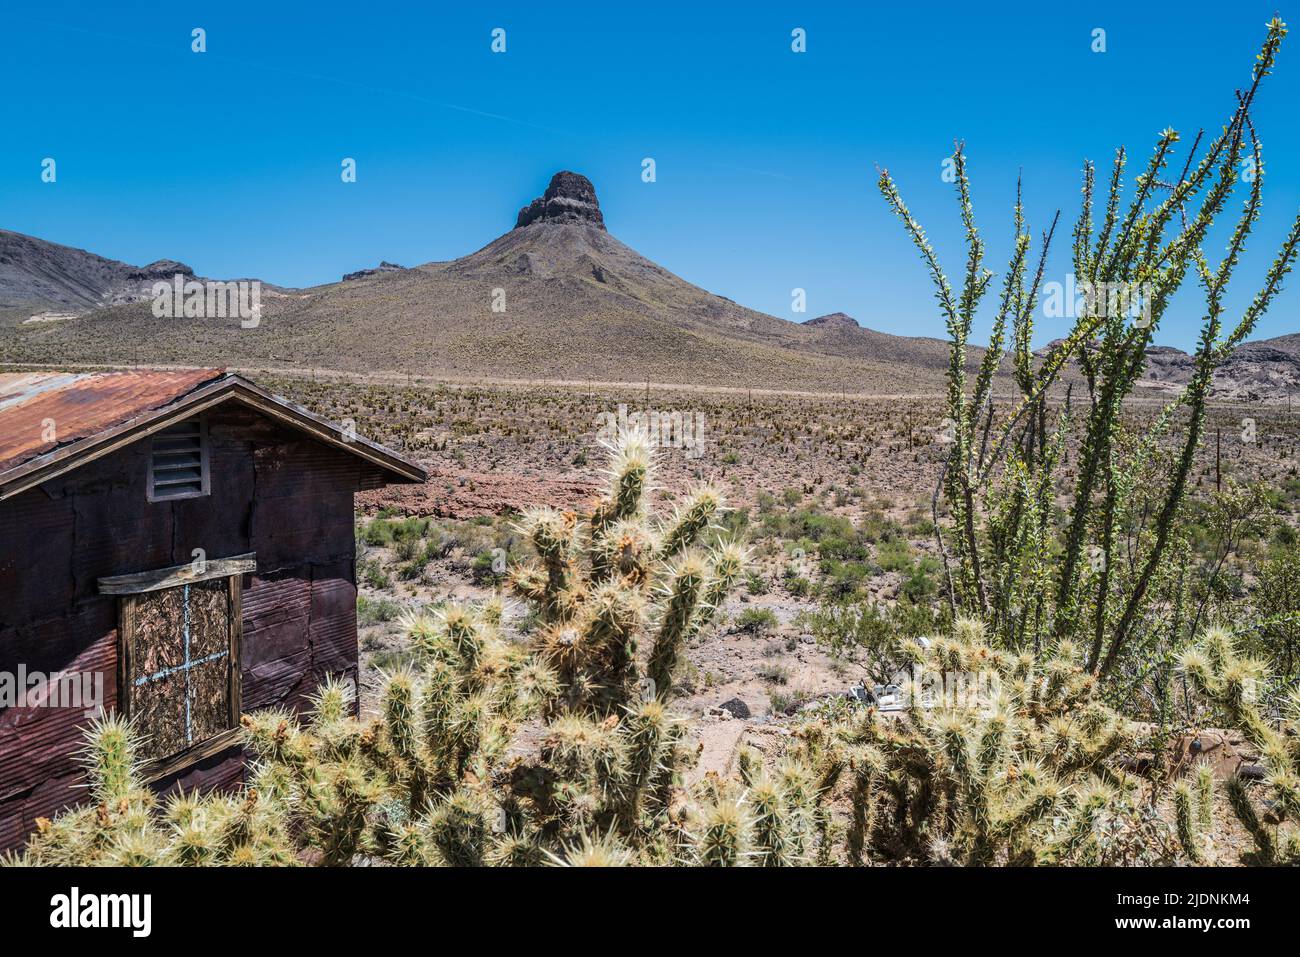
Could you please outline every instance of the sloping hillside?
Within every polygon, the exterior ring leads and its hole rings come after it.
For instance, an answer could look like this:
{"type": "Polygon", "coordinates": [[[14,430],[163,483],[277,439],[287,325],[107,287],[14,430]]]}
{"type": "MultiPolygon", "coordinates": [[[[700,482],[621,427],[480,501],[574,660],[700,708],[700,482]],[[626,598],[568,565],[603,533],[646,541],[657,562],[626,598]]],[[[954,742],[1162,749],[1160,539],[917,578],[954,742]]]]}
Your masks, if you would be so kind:
{"type": "MultiPolygon", "coordinates": [[[[743,387],[831,390],[938,390],[947,348],[936,340],[901,338],[838,324],[801,325],[748,309],[689,283],[631,249],[608,232],[591,183],[575,173],[555,175],[545,194],[522,208],[515,227],[479,251],[453,261],[405,269],[388,264],[352,273],[340,282],[304,290],[264,290],[264,317],[257,329],[243,329],[232,320],[154,318],[147,302],[122,302],[59,321],[31,322],[29,312],[11,310],[3,322],[5,358],[14,361],[213,363],[248,366],[309,365],[350,371],[387,370],[488,378],[682,382],[743,387]]],[[[66,282],[80,297],[62,300],[72,307],[100,299],[142,270],[94,257],[105,266],[62,270],[69,275],[90,272],[94,281],[66,282]]],[[[50,298],[34,278],[42,272],[34,257],[27,257],[23,280],[7,282],[6,303],[32,292],[50,298]]]]}
{"type": "MultiPolygon", "coordinates": [[[[167,260],[140,268],[14,233],[0,233],[0,362],[138,362],[270,368],[301,366],[355,372],[421,373],[461,378],[646,382],[887,394],[940,392],[948,362],[948,345],[939,339],[895,336],[865,328],[842,312],[795,323],[761,313],[693,285],[628,247],[609,232],[592,183],[576,173],[556,173],[544,194],[521,208],[514,227],[478,251],[455,260],[405,268],[386,262],[350,273],[335,283],[299,290],[262,285],[262,321],[249,330],[233,319],[155,318],[148,299],[151,284],[189,268],[167,260]]],[[[1228,394],[1277,396],[1300,385],[1300,335],[1243,346],[1226,366],[1219,383],[1228,394]]],[[[1184,381],[1191,361],[1178,350],[1152,349],[1147,381],[1160,389],[1184,381]]],[[[969,360],[973,368],[983,353],[973,348],[969,360]]]]}

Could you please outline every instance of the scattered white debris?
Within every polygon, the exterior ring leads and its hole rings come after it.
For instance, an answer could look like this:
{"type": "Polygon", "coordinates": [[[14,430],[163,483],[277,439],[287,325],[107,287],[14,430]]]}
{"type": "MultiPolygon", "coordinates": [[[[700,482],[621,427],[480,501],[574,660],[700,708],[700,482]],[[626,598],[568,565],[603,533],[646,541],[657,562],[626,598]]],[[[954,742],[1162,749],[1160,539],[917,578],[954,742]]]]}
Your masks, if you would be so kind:
{"type": "Polygon", "coordinates": [[[35,314],[23,321],[23,324],[54,322],[77,318],[77,313],[59,313],[47,311],[35,314]]]}

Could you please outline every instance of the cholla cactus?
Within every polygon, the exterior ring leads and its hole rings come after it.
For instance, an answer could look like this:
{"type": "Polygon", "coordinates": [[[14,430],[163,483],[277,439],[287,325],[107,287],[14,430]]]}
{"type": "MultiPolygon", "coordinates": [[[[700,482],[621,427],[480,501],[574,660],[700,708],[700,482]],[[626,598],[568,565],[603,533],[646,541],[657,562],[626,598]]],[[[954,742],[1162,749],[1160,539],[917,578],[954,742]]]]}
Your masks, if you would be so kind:
{"type": "Polygon", "coordinates": [[[1039,660],[994,649],[986,643],[981,622],[959,618],[951,635],[908,647],[915,666],[908,711],[895,721],[872,711],[836,733],[851,770],[853,809],[847,840],[847,857],[856,864],[869,853],[879,860],[936,861],[981,865],[1000,863],[1055,863],[1080,860],[1095,837],[1086,819],[1101,788],[1128,786],[1109,761],[1130,738],[1126,722],[1093,697],[1094,681],[1068,644],[1039,660]]]}
{"type": "Polygon", "coordinates": [[[781,783],[771,775],[763,773],[749,785],[748,798],[752,813],[752,831],[758,865],[771,867],[788,866],[797,863],[790,835],[791,822],[786,795],[781,783]]]}
{"type": "Polygon", "coordinates": [[[1239,774],[1228,778],[1225,787],[1231,809],[1255,841],[1255,860],[1262,864],[1300,864],[1300,766],[1300,751],[1294,744],[1300,734],[1300,689],[1292,689],[1284,704],[1281,726],[1276,728],[1260,710],[1258,690],[1264,685],[1267,668],[1262,662],[1241,656],[1228,629],[1215,625],[1204,632],[1199,643],[1184,652],[1180,663],[1185,674],[1203,694],[1226,711],[1234,725],[1241,728],[1250,744],[1259,752],[1266,771],[1262,789],[1253,786],[1239,774]],[[1255,793],[1261,789],[1267,797],[1255,793]]]}
{"type": "Polygon", "coordinates": [[[347,864],[362,854],[400,864],[443,863],[461,865],[482,863],[505,828],[494,826],[506,813],[489,786],[519,723],[537,714],[557,686],[555,676],[532,660],[523,648],[507,643],[499,633],[500,609],[492,605],[472,609],[452,604],[435,615],[413,614],[403,620],[416,653],[415,666],[387,676],[381,689],[379,714],[365,721],[353,717],[349,689],[329,681],[316,696],[305,723],[284,712],[265,712],[243,719],[248,744],[282,782],[282,797],[297,833],[303,835],[301,853],[324,864],[347,864]]]}
{"type": "Polygon", "coordinates": [[[596,839],[584,833],[576,843],[565,848],[562,854],[548,854],[549,862],[557,866],[576,867],[622,867],[633,863],[633,856],[629,850],[621,845],[614,835],[608,834],[596,839]]]}
{"type": "Polygon", "coordinates": [[[68,811],[52,821],[41,818],[25,850],[23,864],[81,866],[220,865],[282,865],[296,862],[279,803],[264,799],[257,786],[263,779],[255,774],[253,786],[236,796],[176,794],[161,805],[139,776],[134,731],[128,723],[114,716],[98,720],[88,731],[82,758],[94,804],[68,811]]]}
{"type": "MultiPolygon", "coordinates": [[[[1106,830],[1116,818],[1139,819],[1136,783],[1112,766],[1112,758],[1132,739],[1128,723],[1094,697],[1095,682],[1072,647],[1065,645],[1037,660],[1029,654],[1012,655],[989,646],[979,620],[958,619],[951,635],[907,646],[917,670],[907,712],[894,717],[875,710],[808,720],[796,728],[792,745],[774,760],[764,761],[746,748],[740,752],[738,780],[706,775],[680,821],[686,862],[771,866],[838,863],[1079,864],[1111,864],[1125,852],[1110,849],[1106,830]],[[848,799],[847,823],[836,820],[843,797],[848,799]]],[[[1171,860],[1170,842],[1160,842],[1158,859],[1171,860]]]]}
{"type": "Polygon", "coordinates": [[[1174,788],[1173,797],[1177,833],[1181,844],[1189,859],[1195,863],[1201,863],[1202,858],[1198,840],[1199,836],[1197,829],[1199,822],[1194,807],[1194,798],[1192,789],[1186,781],[1178,781],[1174,788]]]}
{"type": "MultiPolygon", "coordinates": [[[[535,562],[513,570],[514,589],[535,605],[544,624],[535,649],[507,641],[501,634],[501,602],[408,613],[402,621],[414,652],[412,665],[383,677],[376,715],[358,719],[350,686],[327,680],[302,715],[273,709],[243,717],[244,741],[256,759],[248,788],[231,797],[176,796],[160,811],[136,774],[132,729],[111,718],[96,726],[85,755],[95,804],[43,823],[24,856],[27,863],[214,864],[310,863],[336,865],[378,860],[400,865],[535,865],[551,861],[587,865],[669,860],[685,834],[668,816],[690,748],[666,706],[682,649],[709,621],[743,570],[745,551],[729,543],[704,551],[704,539],[723,505],[718,491],[706,486],[692,492],[667,522],[655,523],[643,503],[652,464],[644,437],[628,434],[613,450],[609,496],[586,518],[549,509],[530,510],[520,522],[538,554],[535,562]],[[521,724],[541,721],[533,742],[507,760],[521,724]]],[[[741,863],[748,859],[748,809],[736,798],[718,806],[707,857],[716,863],[741,863]]]]}
{"type": "Polygon", "coordinates": [[[603,714],[617,714],[638,696],[667,701],[684,644],[711,620],[714,612],[738,579],[746,559],[743,549],[727,543],[706,553],[698,548],[723,506],[720,493],[709,485],[694,489],[668,522],[653,523],[643,500],[651,478],[651,453],[644,435],[630,432],[612,447],[609,492],[586,519],[547,508],[526,512],[518,528],[533,544],[539,560],[512,568],[511,582],[518,595],[536,604],[545,624],[539,641],[541,657],[559,674],[568,710],[591,708],[603,714]],[[653,635],[646,663],[640,661],[641,642],[653,635]]]}
{"type": "Polygon", "coordinates": [[[721,789],[713,794],[710,800],[696,809],[692,828],[689,832],[691,852],[688,862],[699,866],[722,867],[742,866],[751,863],[753,855],[752,846],[754,822],[749,808],[741,797],[725,793],[726,789],[721,789]]]}
{"type": "Polygon", "coordinates": [[[1173,806],[1176,831],[1180,843],[1186,856],[1191,862],[1199,864],[1205,861],[1203,843],[1213,824],[1213,773],[1208,765],[1202,764],[1198,767],[1195,785],[1185,780],[1176,783],[1173,790],[1173,806]]]}
{"type": "Polygon", "coordinates": [[[679,725],[665,710],[684,646],[707,625],[740,576],[747,558],[741,546],[725,543],[704,551],[704,539],[724,505],[719,492],[707,484],[690,492],[668,521],[654,521],[644,502],[653,475],[650,448],[643,434],[627,433],[610,447],[609,491],[586,518],[543,509],[526,514],[519,527],[533,544],[538,559],[512,568],[511,581],[517,594],[535,604],[544,623],[536,643],[537,658],[554,671],[560,691],[547,705],[547,732],[538,762],[522,762],[511,772],[515,797],[545,836],[575,846],[591,833],[615,833],[635,844],[649,839],[641,819],[668,812],[675,778],[686,756],[679,725]]]}

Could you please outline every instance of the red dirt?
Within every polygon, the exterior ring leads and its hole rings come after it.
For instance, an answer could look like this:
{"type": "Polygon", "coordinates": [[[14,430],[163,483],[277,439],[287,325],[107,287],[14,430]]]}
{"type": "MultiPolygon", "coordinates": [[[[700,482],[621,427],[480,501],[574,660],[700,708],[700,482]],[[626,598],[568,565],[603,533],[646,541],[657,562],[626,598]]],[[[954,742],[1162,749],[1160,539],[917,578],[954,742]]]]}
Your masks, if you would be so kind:
{"type": "Polygon", "coordinates": [[[547,505],[563,509],[586,508],[598,491],[597,483],[579,479],[551,479],[506,472],[479,472],[467,470],[431,468],[428,482],[423,485],[392,486],[359,494],[356,498],[358,510],[367,513],[385,508],[394,509],[409,515],[462,519],[521,511],[530,506],[547,505]]]}

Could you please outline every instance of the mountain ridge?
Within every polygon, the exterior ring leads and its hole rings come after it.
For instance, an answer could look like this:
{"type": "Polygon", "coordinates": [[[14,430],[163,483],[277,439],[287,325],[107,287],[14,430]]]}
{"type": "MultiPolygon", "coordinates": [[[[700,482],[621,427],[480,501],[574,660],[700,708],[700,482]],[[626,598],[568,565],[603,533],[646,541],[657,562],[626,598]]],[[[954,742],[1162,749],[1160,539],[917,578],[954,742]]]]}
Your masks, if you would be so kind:
{"type": "MultiPolygon", "coordinates": [[[[897,336],[864,327],[842,311],[796,323],[748,308],[688,282],[624,244],[608,230],[593,184],[579,173],[560,171],[542,194],[520,208],[514,226],[484,246],[460,258],[405,268],[386,261],[318,286],[295,289],[263,283],[263,321],[251,331],[219,320],[154,318],[149,308],[149,288],[169,267],[193,277],[190,267],[164,260],[142,268],[8,231],[0,231],[0,355],[17,362],[136,361],[244,365],[312,365],[361,371],[372,369],[494,378],[679,382],[762,388],[896,392],[901,382],[918,391],[938,391],[949,362],[949,343],[938,338],[897,336]],[[37,321],[32,308],[69,310],[37,321]]],[[[1267,341],[1243,345],[1241,380],[1269,390],[1300,382],[1300,333],[1278,346],[1267,341]],[[1251,362],[1269,369],[1256,376],[1251,362]]],[[[1163,388],[1184,374],[1185,362],[1172,353],[1158,353],[1151,382],[1163,388]]],[[[972,347],[967,361],[973,369],[984,352],[972,347]]]]}

